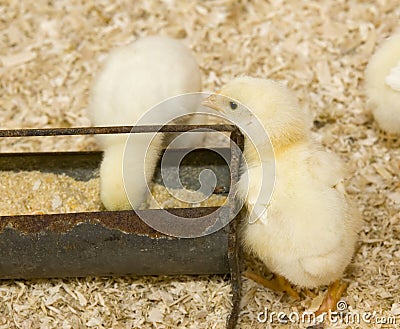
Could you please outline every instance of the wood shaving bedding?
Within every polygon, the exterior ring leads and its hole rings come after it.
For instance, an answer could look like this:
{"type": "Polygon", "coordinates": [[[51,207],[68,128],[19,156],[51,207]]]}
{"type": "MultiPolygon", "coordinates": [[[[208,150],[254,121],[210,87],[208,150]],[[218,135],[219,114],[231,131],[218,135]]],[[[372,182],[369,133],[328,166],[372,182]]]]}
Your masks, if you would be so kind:
{"type": "MultiPolygon", "coordinates": [[[[396,318],[399,325],[400,203],[400,150],[398,142],[383,138],[368,112],[363,86],[364,68],[375,47],[400,25],[400,6],[397,0],[383,0],[372,2],[353,0],[328,1],[262,0],[236,2],[231,0],[203,1],[97,1],[63,0],[55,2],[40,0],[33,3],[14,1],[0,3],[0,128],[28,128],[84,126],[90,124],[85,113],[91,84],[106,54],[111,48],[128,43],[140,36],[159,33],[181,38],[193,49],[202,69],[204,90],[213,91],[237,75],[247,74],[281,81],[294,90],[303,105],[314,117],[313,133],[325,146],[341,156],[349,165],[352,174],[347,183],[347,191],[356,198],[365,222],[360,235],[359,248],[344,278],[350,284],[345,299],[350,311],[365,312],[376,311],[378,315],[396,318]]],[[[60,279],[32,281],[2,281],[0,287],[0,328],[223,328],[230,309],[229,279],[218,276],[182,276],[176,277],[103,278],[60,279]]],[[[282,294],[271,292],[244,278],[242,309],[239,322],[239,328],[306,328],[307,324],[260,323],[256,317],[264,310],[287,313],[309,309],[326,287],[313,291],[316,296],[302,294],[301,302],[294,302],[282,294]]],[[[11,138],[0,140],[0,152],[90,150],[98,148],[92,137],[11,138]]],[[[353,328],[395,328],[395,325],[361,323],[349,325],[353,328]]],[[[260,264],[248,257],[247,266],[262,270],[260,264]]],[[[350,327],[344,324],[335,328],[350,327]]]]}

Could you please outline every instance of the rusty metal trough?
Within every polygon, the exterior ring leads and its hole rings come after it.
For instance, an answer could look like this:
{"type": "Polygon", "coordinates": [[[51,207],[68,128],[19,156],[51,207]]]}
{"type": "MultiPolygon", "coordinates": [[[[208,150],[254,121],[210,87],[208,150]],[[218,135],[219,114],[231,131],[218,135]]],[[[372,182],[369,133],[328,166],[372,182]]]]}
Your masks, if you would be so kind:
{"type": "MultiPolygon", "coordinates": [[[[233,296],[233,309],[227,323],[227,328],[234,328],[238,318],[240,295],[240,270],[239,247],[237,234],[238,216],[222,229],[211,234],[196,238],[178,238],[159,233],[140,219],[140,211],[114,211],[35,215],[5,216],[0,217],[0,279],[67,277],[79,277],[91,275],[161,275],[184,274],[219,274],[230,273],[233,296]]],[[[101,161],[102,152],[56,152],[52,153],[16,153],[0,154],[0,170],[20,171],[25,170],[38,170],[44,172],[63,173],[79,180],[88,180],[94,177],[101,161]]],[[[0,137],[45,136],[95,134],[138,133],[159,131],[164,132],[181,132],[202,128],[231,132],[231,141],[243,149],[243,137],[237,128],[231,125],[168,125],[163,127],[158,126],[89,127],[85,128],[31,129],[0,130],[0,137]]],[[[230,156],[229,166],[215,160],[222,169],[220,173],[222,182],[228,178],[231,186],[237,182],[241,155],[232,147],[225,150],[230,156]]],[[[215,213],[218,208],[212,207],[194,208],[170,209],[171,213],[193,220],[197,217],[215,213]]],[[[233,211],[233,198],[229,198],[225,211],[216,216],[229,216],[233,211]]],[[[140,210],[147,213],[146,216],[157,218],[163,214],[161,209],[140,210]]],[[[200,159],[213,159],[208,150],[200,150],[196,156],[200,159]]],[[[216,222],[222,218],[214,218],[216,222]]]]}

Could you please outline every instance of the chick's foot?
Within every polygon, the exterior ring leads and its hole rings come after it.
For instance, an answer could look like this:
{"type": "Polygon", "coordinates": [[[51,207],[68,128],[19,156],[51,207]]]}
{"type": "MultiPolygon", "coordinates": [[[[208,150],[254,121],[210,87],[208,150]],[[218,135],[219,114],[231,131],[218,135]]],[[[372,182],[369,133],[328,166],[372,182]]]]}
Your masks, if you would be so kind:
{"type": "Polygon", "coordinates": [[[334,311],[343,294],[343,293],[347,287],[347,283],[341,283],[339,279],[330,285],[326,294],[319,308],[315,313],[316,317],[317,316],[325,312],[327,313],[330,311],[334,311]]]}
{"type": "Polygon", "coordinates": [[[284,277],[277,274],[274,274],[274,278],[272,280],[268,280],[261,276],[255,273],[249,271],[245,271],[247,272],[244,272],[244,276],[260,284],[269,289],[276,291],[285,292],[292,297],[297,300],[301,299],[300,298],[298,293],[292,288],[290,284],[284,277]]]}

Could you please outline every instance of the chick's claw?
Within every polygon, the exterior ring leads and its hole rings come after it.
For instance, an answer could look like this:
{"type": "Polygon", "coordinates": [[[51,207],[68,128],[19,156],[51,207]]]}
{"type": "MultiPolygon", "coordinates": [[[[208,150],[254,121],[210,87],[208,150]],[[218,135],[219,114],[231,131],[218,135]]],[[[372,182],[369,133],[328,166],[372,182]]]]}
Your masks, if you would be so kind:
{"type": "Polygon", "coordinates": [[[272,280],[268,280],[261,276],[255,273],[249,271],[245,271],[247,272],[244,272],[244,276],[260,284],[269,289],[276,291],[285,292],[290,296],[297,300],[301,299],[300,298],[299,294],[293,289],[288,281],[282,276],[275,274],[274,273],[274,277],[272,280]]]}
{"type": "Polygon", "coordinates": [[[336,308],[338,303],[347,287],[347,283],[341,283],[339,279],[330,285],[326,294],[319,308],[315,313],[316,317],[317,316],[323,313],[327,313],[330,311],[334,311],[336,308]]]}

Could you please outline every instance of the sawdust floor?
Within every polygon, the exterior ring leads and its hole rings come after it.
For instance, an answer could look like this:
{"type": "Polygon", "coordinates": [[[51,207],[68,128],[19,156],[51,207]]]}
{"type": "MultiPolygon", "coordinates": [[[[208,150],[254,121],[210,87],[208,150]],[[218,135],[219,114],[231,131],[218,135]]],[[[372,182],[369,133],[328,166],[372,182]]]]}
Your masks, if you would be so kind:
{"type": "MultiPolygon", "coordinates": [[[[382,137],[367,110],[363,86],[363,70],[377,44],[399,27],[400,7],[398,0],[360,1],[299,1],[295,0],[247,1],[128,1],[46,1],[0,1],[0,128],[85,126],[90,124],[85,114],[90,84],[107,52],[112,48],[130,42],[143,35],[159,33],[185,39],[194,51],[202,69],[204,91],[213,91],[237,75],[245,74],[275,79],[285,83],[293,90],[314,119],[313,132],[325,147],[337,153],[349,164],[352,174],[347,182],[347,189],[357,200],[364,222],[358,250],[343,279],[350,284],[344,299],[352,313],[376,312],[370,320],[351,325],[343,323],[335,327],[367,328],[396,327],[377,324],[382,318],[392,322],[396,313],[399,328],[400,234],[400,144],[382,137]]],[[[101,278],[2,281],[0,287],[0,328],[223,328],[230,309],[230,287],[228,277],[214,276],[185,276],[181,277],[101,278]]],[[[279,323],[260,323],[256,316],[266,309],[272,312],[300,312],[313,306],[318,298],[302,294],[301,302],[294,302],[284,295],[268,291],[257,284],[244,279],[242,307],[239,328],[279,328],[279,323]]],[[[0,151],[92,150],[97,148],[92,137],[47,137],[0,140],[0,151]]],[[[308,327],[304,324],[294,323],[284,328],[308,327]]],[[[327,287],[321,287],[315,294],[322,295],[327,287]]],[[[249,266],[260,268],[253,260],[249,266]]]]}

